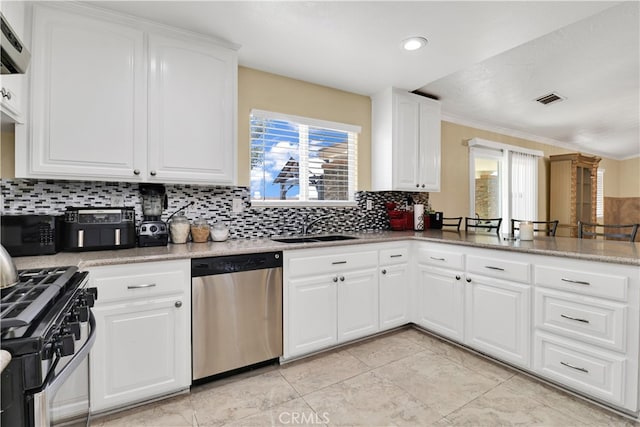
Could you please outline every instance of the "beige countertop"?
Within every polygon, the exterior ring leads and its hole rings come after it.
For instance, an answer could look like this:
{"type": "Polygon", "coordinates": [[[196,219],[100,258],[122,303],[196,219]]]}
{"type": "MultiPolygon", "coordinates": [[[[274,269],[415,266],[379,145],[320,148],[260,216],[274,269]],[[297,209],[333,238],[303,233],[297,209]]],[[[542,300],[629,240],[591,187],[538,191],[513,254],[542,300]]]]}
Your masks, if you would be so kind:
{"type": "Polygon", "coordinates": [[[57,266],[77,265],[82,268],[118,264],[179,259],[183,259],[274,251],[304,249],[309,248],[409,240],[428,241],[525,253],[554,256],[640,266],[640,244],[636,243],[557,237],[537,237],[532,241],[506,240],[496,235],[480,234],[435,230],[427,230],[423,232],[407,231],[403,232],[385,231],[357,233],[350,234],[359,239],[335,242],[320,242],[295,244],[274,242],[268,238],[244,239],[235,239],[222,242],[171,244],[165,247],[137,248],[119,250],[84,252],[64,252],[52,255],[13,258],[18,269],[41,268],[57,266]]]}

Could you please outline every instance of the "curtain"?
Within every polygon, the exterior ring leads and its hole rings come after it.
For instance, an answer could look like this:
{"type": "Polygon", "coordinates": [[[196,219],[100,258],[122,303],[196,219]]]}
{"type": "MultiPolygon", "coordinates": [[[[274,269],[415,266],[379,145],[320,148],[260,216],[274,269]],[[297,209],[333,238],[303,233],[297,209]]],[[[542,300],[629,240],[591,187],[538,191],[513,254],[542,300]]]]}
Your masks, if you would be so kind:
{"type": "Polygon", "coordinates": [[[510,152],[511,186],[511,218],[521,220],[537,220],[537,198],[538,194],[537,187],[538,178],[537,173],[538,169],[537,165],[538,157],[534,155],[512,151],[510,152]]]}

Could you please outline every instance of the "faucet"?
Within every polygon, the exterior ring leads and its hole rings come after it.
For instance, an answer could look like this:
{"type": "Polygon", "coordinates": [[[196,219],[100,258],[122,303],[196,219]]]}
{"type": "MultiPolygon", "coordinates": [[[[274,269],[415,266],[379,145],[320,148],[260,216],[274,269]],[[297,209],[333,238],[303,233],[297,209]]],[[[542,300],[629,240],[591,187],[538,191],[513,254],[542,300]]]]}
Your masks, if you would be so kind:
{"type": "Polygon", "coordinates": [[[302,229],[302,235],[306,235],[310,229],[312,225],[313,225],[319,221],[327,218],[331,215],[324,215],[316,218],[310,221],[309,220],[309,214],[305,214],[304,216],[303,214],[302,229]]]}

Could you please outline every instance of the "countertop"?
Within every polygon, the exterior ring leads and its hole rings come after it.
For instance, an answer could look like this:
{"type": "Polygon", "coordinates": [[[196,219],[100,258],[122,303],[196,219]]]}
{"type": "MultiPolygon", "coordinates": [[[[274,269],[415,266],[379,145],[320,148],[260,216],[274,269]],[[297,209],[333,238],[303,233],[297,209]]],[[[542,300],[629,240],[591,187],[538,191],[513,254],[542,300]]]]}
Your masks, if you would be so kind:
{"type": "Polygon", "coordinates": [[[403,231],[405,232],[383,231],[356,233],[341,233],[353,235],[359,239],[334,242],[292,243],[278,243],[267,238],[243,239],[234,239],[221,242],[170,244],[165,247],[139,248],[116,250],[71,253],[64,252],[53,255],[22,257],[15,257],[14,261],[18,269],[40,268],[75,265],[81,268],[130,263],[207,257],[273,251],[291,250],[342,245],[389,242],[407,240],[430,241],[434,242],[535,254],[640,266],[640,243],[582,239],[563,237],[537,237],[532,241],[507,240],[497,235],[482,234],[437,230],[427,230],[423,232],[403,231]]]}

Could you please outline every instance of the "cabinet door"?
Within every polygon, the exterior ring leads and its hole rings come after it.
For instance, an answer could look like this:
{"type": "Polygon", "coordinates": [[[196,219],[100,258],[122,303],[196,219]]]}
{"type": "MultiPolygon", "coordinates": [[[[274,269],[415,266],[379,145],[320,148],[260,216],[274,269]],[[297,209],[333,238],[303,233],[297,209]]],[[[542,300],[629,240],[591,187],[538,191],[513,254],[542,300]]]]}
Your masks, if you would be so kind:
{"type": "Polygon", "coordinates": [[[352,271],[338,274],[338,341],[343,342],[370,335],[378,331],[378,291],[377,268],[365,269],[367,270],[352,271]]]}
{"type": "Polygon", "coordinates": [[[418,281],[417,285],[418,293],[417,324],[425,328],[462,343],[464,328],[464,287],[462,283],[462,274],[453,270],[447,270],[430,267],[423,265],[418,265],[418,281]]]}
{"type": "Polygon", "coordinates": [[[419,191],[419,171],[420,122],[421,118],[420,105],[412,95],[399,93],[394,91],[393,98],[393,182],[394,190],[419,191]]]}
{"type": "MultiPolygon", "coordinates": [[[[23,123],[24,99],[24,94],[23,87],[25,84],[25,74],[3,74],[1,80],[0,110],[3,115],[3,123],[6,115],[12,122],[23,123]]],[[[25,37],[25,23],[26,3],[22,1],[6,1],[2,3],[2,12],[17,36],[26,46],[29,51],[31,50],[25,37]]]]}
{"type": "Polygon", "coordinates": [[[466,285],[466,343],[476,349],[518,366],[529,367],[530,359],[530,286],[518,284],[482,276],[467,276],[466,285]]]}
{"type": "Polygon", "coordinates": [[[334,281],[336,275],[319,275],[307,278],[290,279],[288,285],[289,294],[288,321],[289,338],[287,346],[289,353],[287,357],[304,354],[337,344],[337,287],[334,281]]]}
{"type": "Polygon", "coordinates": [[[410,322],[409,300],[409,271],[407,263],[398,265],[384,266],[380,268],[379,283],[379,326],[380,330],[385,330],[406,324],[410,322]]]}
{"type": "Polygon", "coordinates": [[[440,191],[441,153],[441,107],[439,102],[425,98],[420,101],[420,144],[419,167],[419,176],[418,183],[420,186],[420,191],[440,191]]]}
{"type": "Polygon", "coordinates": [[[34,13],[33,55],[31,67],[33,100],[30,147],[27,157],[29,162],[28,175],[64,178],[77,177],[110,180],[123,179],[134,181],[144,176],[146,165],[146,83],[143,33],[130,27],[44,6],[35,6],[34,13]]]}
{"type": "Polygon", "coordinates": [[[184,389],[190,386],[190,361],[189,304],[185,301],[183,294],[159,299],[108,304],[103,306],[97,304],[93,310],[96,316],[97,338],[90,355],[91,380],[90,385],[91,408],[93,412],[98,412],[184,389]]]}
{"type": "Polygon", "coordinates": [[[149,80],[149,179],[164,182],[200,182],[226,184],[233,184],[235,180],[235,166],[236,134],[235,111],[237,63],[235,51],[192,40],[181,40],[151,33],[149,38],[150,73],[149,80]]]}

